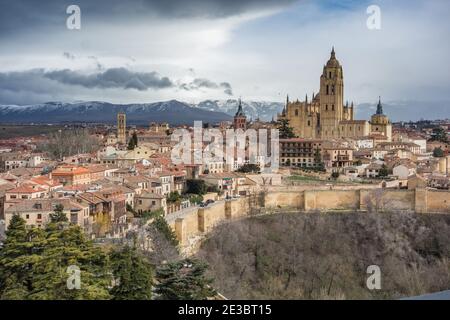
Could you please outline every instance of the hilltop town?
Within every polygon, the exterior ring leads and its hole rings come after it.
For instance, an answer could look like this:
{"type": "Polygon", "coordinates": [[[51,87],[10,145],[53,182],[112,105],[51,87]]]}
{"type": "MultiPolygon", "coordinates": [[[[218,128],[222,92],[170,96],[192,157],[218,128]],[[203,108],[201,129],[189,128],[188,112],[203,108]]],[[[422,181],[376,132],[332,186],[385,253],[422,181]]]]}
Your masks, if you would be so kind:
{"type": "MultiPolygon", "coordinates": [[[[70,222],[78,225],[93,239],[124,239],[128,232],[137,229],[147,213],[161,210],[171,226],[175,229],[175,219],[197,208],[214,207],[216,202],[250,198],[269,189],[273,192],[288,190],[338,190],[357,189],[404,190],[449,190],[449,145],[450,121],[444,121],[392,124],[380,98],[375,115],[369,120],[355,120],[353,103],[344,103],[343,72],[333,48],[330,59],[324,66],[319,93],[301,102],[287,100],[285,108],[275,121],[265,122],[258,119],[250,121],[239,104],[233,121],[207,125],[220,131],[256,129],[279,130],[279,168],[266,172],[267,160],[263,156],[251,159],[247,152],[243,158],[204,160],[199,163],[173,163],[172,152],[177,143],[171,136],[174,131],[181,128],[193,136],[194,126],[171,127],[168,123],[150,123],[148,127],[127,126],[126,113],[118,113],[116,126],[67,127],[46,135],[0,139],[0,218],[5,230],[15,214],[21,216],[29,226],[45,227],[57,205],[61,205],[70,222]]],[[[179,241],[183,236],[178,231],[179,241]]],[[[449,210],[448,204],[442,211],[449,210]]]]}

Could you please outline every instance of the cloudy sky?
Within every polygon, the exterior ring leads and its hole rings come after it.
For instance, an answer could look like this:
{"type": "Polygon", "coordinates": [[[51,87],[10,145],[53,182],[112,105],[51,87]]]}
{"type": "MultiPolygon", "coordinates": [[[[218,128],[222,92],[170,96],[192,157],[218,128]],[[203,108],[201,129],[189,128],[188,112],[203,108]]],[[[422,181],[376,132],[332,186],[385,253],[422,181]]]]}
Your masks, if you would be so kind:
{"type": "Polygon", "coordinates": [[[375,101],[380,94],[384,100],[450,101],[450,43],[447,38],[450,28],[450,2],[446,0],[371,0],[164,0],[95,0],[40,0],[0,0],[0,104],[30,104],[51,101],[99,100],[117,103],[151,102],[172,99],[195,102],[207,99],[222,99],[242,97],[248,100],[284,101],[286,94],[294,98],[301,98],[318,90],[320,73],[333,45],[344,68],[346,99],[361,103],[375,101]],[[75,3],[81,8],[81,30],[70,30],[66,27],[67,7],[75,3]],[[374,4],[381,8],[381,30],[368,30],[366,23],[368,18],[367,7],[374,4]]]}

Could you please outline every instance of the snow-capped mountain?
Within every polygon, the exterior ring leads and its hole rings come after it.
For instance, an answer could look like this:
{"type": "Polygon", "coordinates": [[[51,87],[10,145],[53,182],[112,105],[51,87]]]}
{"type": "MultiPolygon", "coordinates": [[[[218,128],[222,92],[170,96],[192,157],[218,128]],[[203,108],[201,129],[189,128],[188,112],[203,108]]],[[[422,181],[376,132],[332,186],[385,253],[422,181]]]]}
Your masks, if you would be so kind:
{"type": "Polygon", "coordinates": [[[125,112],[127,115],[127,122],[131,124],[146,124],[151,121],[160,122],[167,122],[174,125],[183,124],[191,124],[196,120],[201,120],[204,122],[214,123],[227,120],[231,120],[231,117],[224,113],[197,108],[185,103],[174,100],[147,104],[129,104],[125,105],[94,101],[90,102],[65,103],[57,102],[51,102],[42,104],[23,106],[12,106],[10,105],[0,106],[0,123],[49,123],[72,122],[96,122],[115,123],[117,112],[125,112]]]}
{"type": "MultiPolygon", "coordinates": [[[[206,100],[196,104],[190,104],[174,100],[162,102],[139,104],[113,104],[99,101],[69,103],[51,102],[41,104],[21,106],[9,105],[0,105],[0,123],[50,123],[73,122],[92,122],[115,123],[117,113],[121,111],[127,113],[127,123],[132,124],[147,124],[152,121],[159,122],[167,122],[174,125],[185,124],[192,125],[193,121],[200,120],[206,123],[215,123],[232,119],[238,108],[238,100],[230,99],[228,100],[206,100]]],[[[434,102],[404,101],[389,101],[383,104],[384,113],[388,115],[392,121],[428,119],[450,118],[449,103],[445,101],[434,102]],[[428,110],[428,116],[423,116],[423,109],[428,110]]],[[[259,119],[269,121],[282,111],[284,104],[279,102],[272,102],[242,101],[244,111],[249,119],[259,119]]],[[[356,119],[369,119],[376,109],[376,104],[370,103],[363,103],[356,106],[356,119]]]]}
{"type": "MultiPolygon", "coordinates": [[[[243,109],[248,119],[260,119],[266,121],[272,120],[272,117],[276,118],[277,113],[281,112],[285,104],[277,102],[257,101],[242,101],[243,109]]],[[[226,100],[206,100],[199,103],[192,105],[201,109],[210,111],[223,112],[233,117],[237,110],[238,106],[238,100],[234,99],[230,99],[226,100]]]]}

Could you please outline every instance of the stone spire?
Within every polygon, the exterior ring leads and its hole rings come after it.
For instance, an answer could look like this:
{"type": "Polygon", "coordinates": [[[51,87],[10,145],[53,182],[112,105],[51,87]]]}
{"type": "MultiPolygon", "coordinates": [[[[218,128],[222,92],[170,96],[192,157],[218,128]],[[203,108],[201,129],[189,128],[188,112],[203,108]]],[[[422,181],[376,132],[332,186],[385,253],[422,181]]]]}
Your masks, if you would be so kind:
{"type": "Polygon", "coordinates": [[[335,52],[334,45],[331,52],[331,56],[330,58],[326,64],[325,68],[328,67],[340,67],[340,63],[339,62],[336,58],[336,54],[335,52]]]}
{"type": "Polygon", "coordinates": [[[379,102],[378,102],[376,114],[381,115],[383,115],[383,108],[381,102],[381,97],[379,97],[379,102]]]}
{"type": "Polygon", "coordinates": [[[286,103],[282,111],[282,115],[285,116],[287,114],[287,110],[289,103],[289,95],[287,95],[286,102],[286,103]]]}
{"type": "Polygon", "coordinates": [[[242,103],[241,98],[239,98],[239,102],[238,109],[235,116],[237,117],[240,116],[244,116],[245,118],[245,115],[242,108],[242,103]]]}

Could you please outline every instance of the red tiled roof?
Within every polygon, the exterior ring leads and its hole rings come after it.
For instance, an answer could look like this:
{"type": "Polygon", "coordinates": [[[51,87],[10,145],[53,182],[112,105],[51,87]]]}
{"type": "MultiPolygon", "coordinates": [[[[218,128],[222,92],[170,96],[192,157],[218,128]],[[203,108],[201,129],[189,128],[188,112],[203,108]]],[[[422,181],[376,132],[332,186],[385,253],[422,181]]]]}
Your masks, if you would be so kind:
{"type": "Polygon", "coordinates": [[[64,176],[68,175],[85,174],[89,173],[91,172],[87,169],[82,167],[68,166],[62,166],[57,168],[52,172],[52,176],[64,176]]]}
{"type": "Polygon", "coordinates": [[[47,190],[40,188],[34,188],[27,186],[19,186],[19,187],[6,191],[9,193],[33,193],[40,192],[44,192],[47,190]]]}

